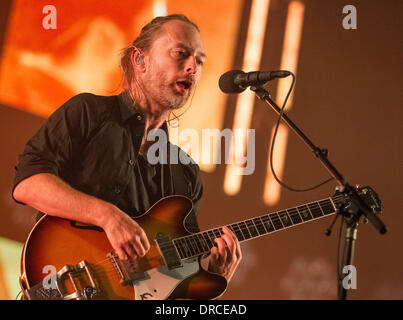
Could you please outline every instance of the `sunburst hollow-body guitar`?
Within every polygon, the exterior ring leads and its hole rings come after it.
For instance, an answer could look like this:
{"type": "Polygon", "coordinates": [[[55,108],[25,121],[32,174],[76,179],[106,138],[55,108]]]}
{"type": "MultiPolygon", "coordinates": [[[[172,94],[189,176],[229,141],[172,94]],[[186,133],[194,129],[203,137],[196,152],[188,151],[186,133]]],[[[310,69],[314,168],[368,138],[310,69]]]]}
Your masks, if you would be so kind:
{"type": "MultiPolygon", "coordinates": [[[[222,236],[222,227],[197,233],[189,233],[184,224],[185,219],[192,209],[192,202],[187,197],[174,195],[162,198],[136,220],[147,234],[151,247],[144,257],[131,260],[121,260],[115,253],[109,242],[105,233],[101,228],[47,215],[43,216],[32,229],[24,245],[21,261],[21,272],[20,281],[24,299],[120,299],[143,300],[184,299],[217,299],[224,293],[227,287],[226,278],[202,269],[200,262],[202,257],[208,254],[215,244],[214,238],[222,236]]],[[[307,222],[331,215],[337,211],[339,207],[349,202],[348,196],[340,193],[335,196],[277,212],[263,215],[232,224],[227,226],[241,242],[265,235],[307,222]]],[[[368,203],[375,211],[380,211],[380,202],[373,190],[368,187],[361,187],[359,193],[367,195],[368,203]]]]}

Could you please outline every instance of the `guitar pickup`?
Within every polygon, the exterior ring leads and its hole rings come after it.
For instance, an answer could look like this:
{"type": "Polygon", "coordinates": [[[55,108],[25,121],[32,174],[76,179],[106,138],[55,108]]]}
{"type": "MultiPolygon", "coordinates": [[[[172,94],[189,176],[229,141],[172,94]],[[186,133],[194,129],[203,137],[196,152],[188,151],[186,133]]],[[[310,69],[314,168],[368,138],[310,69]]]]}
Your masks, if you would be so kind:
{"type": "Polygon", "coordinates": [[[170,270],[177,268],[182,267],[181,259],[177,250],[170,238],[166,235],[160,232],[159,232],[156,237],[156,241],[162,256],[169,271],[170,270]]]}

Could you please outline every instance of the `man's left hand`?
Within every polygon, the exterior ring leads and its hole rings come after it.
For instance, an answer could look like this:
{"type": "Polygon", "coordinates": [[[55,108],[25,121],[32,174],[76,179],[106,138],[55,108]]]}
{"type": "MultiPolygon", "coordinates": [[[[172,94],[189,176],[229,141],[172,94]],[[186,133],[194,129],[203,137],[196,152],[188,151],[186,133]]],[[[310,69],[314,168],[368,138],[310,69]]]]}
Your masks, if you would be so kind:
{"type": "Polygon", "coordinates": [[[242,258],[242,255],[239,242],[237,238],[232,231],[228,228],[224,226],[223,228],[223,233],[221,237],[214,239],[217,245],[218,246],[211,249],[211,253],[208,270],[211,272],[219,274],[225,277],[229,283],[234,273],[242,258]]]}

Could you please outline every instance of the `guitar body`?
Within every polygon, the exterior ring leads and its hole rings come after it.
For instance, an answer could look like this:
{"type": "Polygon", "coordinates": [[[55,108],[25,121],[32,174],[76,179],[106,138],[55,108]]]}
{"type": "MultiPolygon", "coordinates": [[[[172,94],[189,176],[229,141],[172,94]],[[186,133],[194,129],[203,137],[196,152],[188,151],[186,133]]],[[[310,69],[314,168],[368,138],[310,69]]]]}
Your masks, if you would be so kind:
{"type": "Polygon", "coordinates": [[[24,246],[21,263],[21,276],[20,280],[25,298],[33,298],[25,295],[34,286],[44,282],[51,284],[50,270],[59,271],[67,265],[74,266],[85,260],[91,275],[83,270],[71,273],[66,279],[59,283],[66,295],[82,290],[95,284],[99,289],[92,299],[130,299],[135,300],[148,299],[215,299],[222,295],[227,286],[225,278],[205,271],[200,265],[200,257],[182,261],[182,266],[171,269],[167,267],[160,250],[155,240],[159,232],[168,235],[171,239],[188,235],[189,233],[184,226],[184,220],[192,208],[191,200],[183,196],[169,196],[160,200],[140,217],[136,219],[147,235],[151,246],[145,257],[138,259],[138,266],[144,274],[129,283],[122,284],[122,278],[113,260],[108,256],[113,250],[104,231],[98,227],[74,223],[68,220],[46,215],[39,220],[31,232],[24,246]]]}

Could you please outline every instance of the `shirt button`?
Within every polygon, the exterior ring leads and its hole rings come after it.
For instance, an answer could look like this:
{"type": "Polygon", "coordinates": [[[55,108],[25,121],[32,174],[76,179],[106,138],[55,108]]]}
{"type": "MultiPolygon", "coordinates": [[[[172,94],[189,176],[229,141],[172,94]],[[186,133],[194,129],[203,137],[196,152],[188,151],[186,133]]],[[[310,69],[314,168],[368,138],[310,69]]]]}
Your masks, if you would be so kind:
{"type": "Polygon", "coordinates": [[[119,187],[117,185],[114,190],[116,194],[120,194],[121,191],[119,187]]]}
{"type": "Polygon", "coordinates": [[[133,166],[134,164],[134,162],[131,158],[129,161],[129,165],[133,166]]]}
{"type": "Polygon", "coordinates": [[[141,121],[143,119],[142,115],[139,114],[138,113],[136,117],[138,121],[141,121]]]}

